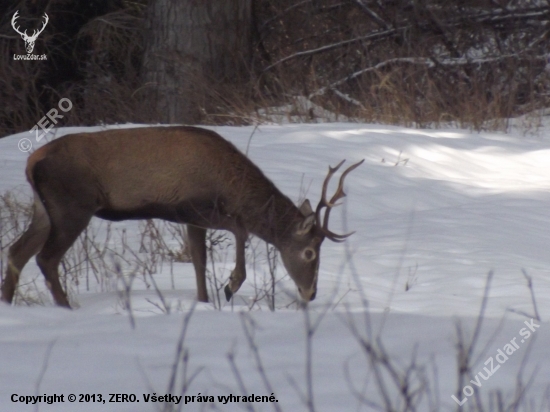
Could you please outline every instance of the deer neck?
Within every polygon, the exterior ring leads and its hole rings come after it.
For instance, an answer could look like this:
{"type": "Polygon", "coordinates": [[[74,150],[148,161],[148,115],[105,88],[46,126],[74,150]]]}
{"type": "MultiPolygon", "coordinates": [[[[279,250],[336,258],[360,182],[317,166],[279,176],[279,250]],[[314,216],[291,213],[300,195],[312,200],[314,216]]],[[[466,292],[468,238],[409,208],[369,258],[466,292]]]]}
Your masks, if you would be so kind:
{"type": "Polygon", "coordinates": [[[248,221],[246,225],[250,232],[268,243],[272,244],[279,249],[292,235],[292,230],[302,217],[298,208],[294,205],[290,199],[280,193],[274,192],[272,194],[258,203],[257,208],[252,209],[259,212],[248,215],[248,221]]]}

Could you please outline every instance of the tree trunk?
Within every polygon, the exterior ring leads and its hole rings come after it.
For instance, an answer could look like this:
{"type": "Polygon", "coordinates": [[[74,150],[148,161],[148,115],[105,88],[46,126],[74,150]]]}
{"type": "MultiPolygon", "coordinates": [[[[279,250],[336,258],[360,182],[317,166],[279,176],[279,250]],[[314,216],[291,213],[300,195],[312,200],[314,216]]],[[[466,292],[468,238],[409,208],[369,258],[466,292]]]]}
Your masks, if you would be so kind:
{"type": "Polygon", "coordinates": [[[247,68],[251,54],[251,0],[151,0],[148,12],[148,34],[143,66],[144,83],[149,105],[152,111],[152,119],[164,123],[196,123],[200,121],[202,108],[207,104],[205,90],[218,84],[241,82],[245,80],[248,72],[247,68]]]}

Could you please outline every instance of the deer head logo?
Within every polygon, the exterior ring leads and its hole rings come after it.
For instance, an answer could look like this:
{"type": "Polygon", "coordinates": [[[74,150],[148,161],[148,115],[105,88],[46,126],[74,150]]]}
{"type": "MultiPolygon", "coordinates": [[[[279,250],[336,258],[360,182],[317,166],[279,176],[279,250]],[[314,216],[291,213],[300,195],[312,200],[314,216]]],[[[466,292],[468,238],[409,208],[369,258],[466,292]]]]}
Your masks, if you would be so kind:
{"type": "Polygon", "coordinates": [[[33,30],[33,34],[31,36],[27,35],[26,30],[24,32],[20,32],[19,27],[16,27],[16,21],[18,17],[18,11],[16,11],[12,18],[12,26],[17,33],[20,34],[25,43],[25,47],[28,55],[32,53],[35,45],[35,42],[38,36],[45,28],[49,20],[48,14],[44,13],[44,20],[42,28],[38,30],[33,30]]]}

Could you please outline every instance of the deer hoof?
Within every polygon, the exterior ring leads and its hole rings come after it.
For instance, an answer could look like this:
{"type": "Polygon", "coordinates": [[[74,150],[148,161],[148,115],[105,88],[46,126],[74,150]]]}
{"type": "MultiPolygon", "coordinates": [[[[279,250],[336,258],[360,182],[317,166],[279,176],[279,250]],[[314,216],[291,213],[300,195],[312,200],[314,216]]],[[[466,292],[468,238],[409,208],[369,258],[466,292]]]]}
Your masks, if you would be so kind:
{"type": "Polygon", "coordinates": [[[226,300],[229,302],[231,299],[233,295],[233,293],[230,288],[228,283],[228,285],[226,285],[224,289],[226,300]]]}

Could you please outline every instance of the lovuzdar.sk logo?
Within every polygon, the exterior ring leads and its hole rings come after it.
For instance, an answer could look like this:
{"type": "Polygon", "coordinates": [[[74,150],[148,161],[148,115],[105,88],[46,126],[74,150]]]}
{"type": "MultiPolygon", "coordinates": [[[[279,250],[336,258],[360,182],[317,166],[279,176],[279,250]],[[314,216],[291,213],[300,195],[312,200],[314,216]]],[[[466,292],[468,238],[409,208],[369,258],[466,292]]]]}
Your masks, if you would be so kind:
{"type": "Polygon", "coordinates": [[[45,54],[41,55],[37,55],[32,53],[34,49],[35,43],[39,35],[43,32],[45,28],[48,23],[49,19],[48,15],[44,12],[42,27],[37,30],[33,30],[32,35],[28,35],[26,30],[21,33],[19,26],[16,25],[16,20],[18,19],[19,15],[18,16],[19,11],[16,11],[13,16],[11,21],[13,29],[21,36],[25,43],[25,46],[27,53],[26,55],[20,55],[14,54],[14,60],[47,60],[47,56],[45,54]]]}

